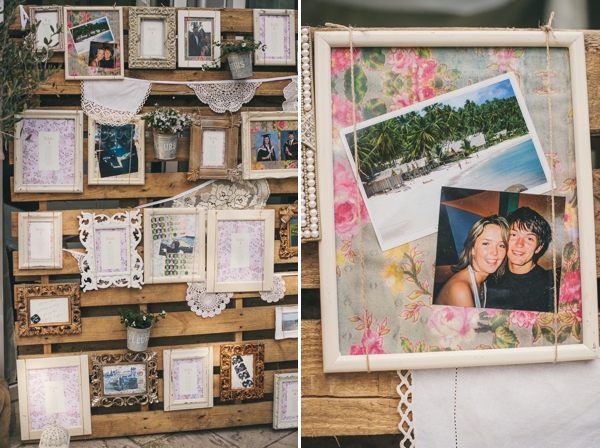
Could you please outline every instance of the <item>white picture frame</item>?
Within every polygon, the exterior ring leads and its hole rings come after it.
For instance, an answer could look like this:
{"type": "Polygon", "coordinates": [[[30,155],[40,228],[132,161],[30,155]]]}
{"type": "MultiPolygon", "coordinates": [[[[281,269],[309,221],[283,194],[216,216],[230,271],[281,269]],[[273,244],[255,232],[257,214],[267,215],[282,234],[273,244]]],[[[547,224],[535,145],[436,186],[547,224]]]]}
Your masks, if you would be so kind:
{"type": "Polygon", "coordinates": [[[84,355],[21,359],[17,360],[17,367],[19,402],[19,415],[22,441],[39,439],[44,428],[54,423],[56,417],[56,423],[66,428],[70,436],[88,435],[92,433],[91,419],[88,355],[84,355]],[[64,369],[61,373],[63,380],[44,381],[47,371],[52,370],[55,378],[59,369],[64,369]],[[79,415],[68,415],[69,405],[79,405],[79,415]],[[51,405],[52,410],[61,412],[45,413],[51,405]],[[69,384],[64,383],[69,380],[69,384]]]}
{"type": "MultiPolygon", "coordinates": [[[[29,14],[31,23],[35,23],[40,20],[36,35],[36,48],[40,50],[46,47],[44,44],[44,38],[50,38],[50,35],[58,31],[59,27],[64,27],[63,7],[58,5],[46,6],[32,6],[29,7],[29,14]],[[50,26],[54,27],[54,31],[50,30],[50,26]]],[[[57,33],[53,39],[56,41],[55,45],[49,45],[48,47],[53,51],[64,51],[64,34],[62,30],[57,33]]]]}
{"type": "Polygon", "coordinates": [[[298,338],[299,314],[299,310],[298,306],[283,306],[275,308],[275,339],[278,340],[292,338],[298,338]],[[295,322],[295,328],[293,327],[295,322]]]}
{"type": "Polygon", "coordinates": [[[88,167],[87,176],[89,185],[145,185],[145,122],[138,114],[131,123],[123,126],[100,125],[92,117],[88,117],[88,167]],[[129,137],[130,157],[126,159],[126,153],[122,155],[118,148],[112,147],[109,140],[113,139],[117,143],[120,139],[118,134],[122,131],[124,135],[120,138],[126,138],[128,130],[132,131],[129,137]],[[107,163],[101,163],[99,156],[101,151],[106,151],[112,155],[114,160],[107,163]],[[103,169],[107,169],[115,172],[124,171],[124,174],[102,177],[103,169]],[[132,158],[133,150],[135,150],[135,163],[138,172],[132,173],[128,172],[127,168],[135,165],[132,158]],[[102,134],[104,126],[109,130],[106,137],[108,141],[104,143],[102,134]],[[131,125],[134,126],[130,129],[121,129],[131,125]],[[102,148],[103,143],[108,147],[102,148]]]}
{"type": "MultiPolygon", "coordinates": [[[[592,175],[589,163],[590,147],[584,36],[581,32],[557,31],[549,36],[549,46],[567,48],[571,80],[572,106],[576,164],[578,217],[580,245],[582,313],[581,342],[576,344],[477,350],[461,350],[430,352],[415,352],[369,355],[370,371],[406,369],[439,368],[536,363],[597,358],[598,332],[595,246],[589,242],[594,241],[594,217],[592,175]]],[[[321,241],[319,247],[324,372],[351,372],[367,370],[367,355],[342,355],[340,350],[339,301],[336,283],[336,235],[334,227],[334,203],[332,141],[332,99],[331,70],[332,50],[339,47],[349,48],[351,35],[346,31],[314,31],[314,68],[317,155],[319,170],[318,192],[320,200],[321,241]]],[[[352,38],[354,47],[518,47],[546,47],[547,37],[543,31],[440,31],[375,30],[354,32],[352,38]]]]}
{"type": "Polygon", "coordinates": [[[205,240],[205,225],[206,213],[204,209],[198,208],[144,208],[144,244],[145,284],[168,283],[183,283],[188,282],[195,283],[205,281],[205,255],[206,251],[205,240]],[[169,226],[186,226],[187,232],[193,225],[195,232],[192,243],[189,235],[181,236],[177,234],[177,227],[169,231],[169,226]],[[170,268],[169,275],[158,275],[160,265],[165,269],[170,268]],[[195,224],[187,222],[189,217],[195,217],[195,224]],[[187,255],[191,245],[192,261],[187,255]],[[166,241],[164,248],[162,241],[166,241]],[[157,241],[160,244],[157,248],[157,241]]]}
{"type": "Polygon", "coordinates": [[[83,212],[78,216],[80,240],[85,249],[85,255],[82,262],[81,284],[82,292],[106,288],[111,286],[140,288],[144,284],[143,275],[143,259],[136,249],[142,238],[141,216],[139,210],[134,210],[117,213],[111,216],[87,212],[83,212]]]}
{"type": "Polygon", "coordinates": [[[273,289],[274,279],[274,210],[208,210],[207,237],[207,275],[206,286],[207,292],[269,291],[273,289]],[[260,255],[250,253],[250,248],[253,244],[259,249],[260,255]],[[223,259],[220,269],[218,262],[223,259]]]}
{"type": "Polygon", "coordinates": [[[259,41],[267,46],[265,50],[257,50],[254,54],[254,64],[258,66],[270,66],[274,65],[283,66],[292,66],[296,65],[295,15],[295,10],[277,9],[253,9],[253,15],[254,27],[253,25],[254,40],[259,41]]]}
{"type": "Polygon", "coordinates": [[[64,192],[83,193],[83,111],[32,110],[24,112],[21,116],[23,119],[15,124],[14,161],[14,193],[59,193],[64,192]],[[45,152],[49,155],[42,160],[39,159],[39,143],[38,138],[40,134],[46,136],[49,150],[45,152]],[[45,167],[52,166],[50,170],[40,169],[41,166],[45,167]],[[53,123],[43,123],[48,119],[53,123]],[[60,165],[67,160],[67,165],[60,165]],[[63,119],[67,122],[58,122],[63,119]]]}
{"type": "Polygon", "coordinates": [[[163,350],[164,406],[164,411],[170,411],[192,409],[209,408],[213,407],[213,346],[181,349],[163,350]],[[188,369],[182,370],[185,366],[188,369]],[[195,378],[195,382],[190,381],[195,378]],[[181,392],[191,392],[186,394],[181,392]]]}
{"type": "Polygon", "coordinates": [[[273,424],[274,429],[298,428],[299,404],[299,391],[298,372],[293,373],[277,373],[274,375],[273,424]],[[295,410],[289,408],[294,408],[295,410]]]}
{"type": "Polygon", "coordinates": [[[18,212],[18,251],[19,269],[23,270],[32,269],[62,269],[63,265],[62,242],[62,213],[56,211],[52,212],[18,212]]]}
{"type": "Polygon", "coordinates": [[[220,48],[212,43],[221,41],[220,16],[220,12],[216,11],[189,9],[180,9],[177,16],[178,52],[178,68],[200,68],[205,66],[210,67],[220,67],[220,56],[221,52],[220,48]],[[196,49],[191,50],[188,42],[192,31],[188,30],[188,22],[192,27],[194,23],[202,23],[203,20],[211,25],[209,35],[204,45],[198,44],[196,49]],[[210,54],[200,55],[192,55],[188,53],[195,53],[198,51],[210,52],[210,54]]]}

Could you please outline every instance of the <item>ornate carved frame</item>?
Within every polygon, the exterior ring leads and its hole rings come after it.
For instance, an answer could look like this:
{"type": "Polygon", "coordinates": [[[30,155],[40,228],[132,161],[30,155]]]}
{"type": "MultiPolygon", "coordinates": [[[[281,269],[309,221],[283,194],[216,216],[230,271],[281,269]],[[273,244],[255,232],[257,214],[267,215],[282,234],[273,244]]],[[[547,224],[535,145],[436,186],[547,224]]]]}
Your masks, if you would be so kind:
{"type": "Polygon", "coordinates": [[[139,404],[149,404],[158,402],[157,354],[154,352],[128,352],[120,354],[105,354],[97,356],[92,354],[91,359],[91,380],[92,390],[91,407],[99,407],[124,406],[139,404]],[[142,394],[127,395],[104,396],[103,367],[113,365],[132,365],[135,364],[146,364],[146,392],[142,394]]]}
{"type": "Polygon", "coordinates": [[[65,284],[25,285],[15,285],[15,299],[17,312],[18,330],[18,335],[21,337],[58,334],[77,334],[82,332],[80,304],[81,300],[80,288],[78,284],[74,283],[63,283],[65,284]],[[45,324],[35,324],[31,323],[30,312],[30,299],[66,297],[69,299],[69,308],[70,322],[45,324]]]}
{"type": "MultiPolygon", "coordinates": [[[[29,12],[31,23],[35,23],[37,21],[36,14],[43,13],[52,12],[56,12],[57,16],[57,23],[55,29],[56,32],[59,27],[61,30],[57,35],[58,39],[58,45],[50,47],[53,51],[64,51],[64,34],[62,29],[64,25],[63,18],[63,6],[51,5],[53,6],[29,6],[29,12]]],[[[37,46],[37,48],[42,49],[43,47],[37,46]]]]}
{"type": "Polygon", "coordinates": [[[292,218],[298,218],[298,204],[292,204],[279,210],[280,229],[279,230],[280,239],[279,258],[284,259],[294,258],[298,256],[298,246],[292,246],[291,223],[292,218]]]}
{"type": "Polygon", "coordinates": [[[247,399],[262,398],[264,394],[264,344],[260,343],[241,343],[239,344],[225,344],[221,346],[220,376],[221,388],[220,395],[221,401],[240,399],[247,399]],[[231,390],[232,376],[232,358],[239,355],[253,355],[254,359],[254,369],[253,387],[244,389],[231,390]]]}
{"type": "Polygon", "coordinates": [[[106,215],[84,212],[78,217],[80,241],[84,245],[86,252],[82,262],[83,269],[81,273],[81,285],[83,292],[111,286],[141,288],[143,281],[143,259],[136,249],[142,238],[140,210],[126,212],[118,213],[110,217],[106,215]],[[118,272],[102,273],[97,273],[97,268],[95,232],[99,229],[125,229],[126,233],[128,253],[126,269],[118,272]]]}
{"type": "Polygon", "coordinates": [[[175,69],[177,61],[176,25],[176,13],[174,8],[162,7],[129,7],[129,68],[142,69],[175,69]],[[141,22],[146,19],[155,20],[162,20],[164,24],[164,58],[153,57],[151,58],[145,58],[141,56],[141,22]]]}
{"type": "Polygon", "coordinates": [[[283,385],[287,382],[298,382],[298,372],[292,373],[280,373],[274,375],[273,408],[273,428],[275,429],[298,428],[298,419],[295,420],[283,421],[283,385]]]}
{"type": "Polygon", "coordinates": [[[191,127],[189,170],[187,176],[187,181],[195,181],[204,178],[238,180],[241,176],[241,172],[237,169],[238,153],[238,142],[239,128],[241,124],[241,118],[239,114],[232,114],[228,117],[200,118],[195,125],[191,127]],[[226,132],[225,141],[225,148],[224,163],[222,167],[204,165],[202,148],[204,132],[208,130],[221,130],[226,132]]]}

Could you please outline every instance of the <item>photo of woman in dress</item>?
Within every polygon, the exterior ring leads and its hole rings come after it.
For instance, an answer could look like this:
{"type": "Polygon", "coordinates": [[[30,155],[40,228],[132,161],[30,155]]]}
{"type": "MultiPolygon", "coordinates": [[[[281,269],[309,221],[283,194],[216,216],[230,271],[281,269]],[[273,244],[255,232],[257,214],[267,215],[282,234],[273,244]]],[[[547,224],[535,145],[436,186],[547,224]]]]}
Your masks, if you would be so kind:
{"type": "Polygon", "coordinates": [[[90,60],[89,65],[92,67],[100,67],[99,63],[104,59],[104,49],[102,48],[97,48],[91,45],[90,50],[90,60]]]}
{"type": "Polygon", "coordinates": [[[257,144],[256,157],[256,162],[263,162],[276,161],[278,160],[277,151],[277,142],[272,142],[272,134],[277,134],[274,132],[270,132],[266,133],[262,133],[257,135],[256,140],[257,144]],[[262,144],[258,145],[260,137],[262,140],[262,144]]]}
{"type": "Polygon", "coordinates": [[[104,48],[104,59],[99,62],[99,66],[103,68],[115,68],[114,52],[113,48],[107,45],[104,48]]]}

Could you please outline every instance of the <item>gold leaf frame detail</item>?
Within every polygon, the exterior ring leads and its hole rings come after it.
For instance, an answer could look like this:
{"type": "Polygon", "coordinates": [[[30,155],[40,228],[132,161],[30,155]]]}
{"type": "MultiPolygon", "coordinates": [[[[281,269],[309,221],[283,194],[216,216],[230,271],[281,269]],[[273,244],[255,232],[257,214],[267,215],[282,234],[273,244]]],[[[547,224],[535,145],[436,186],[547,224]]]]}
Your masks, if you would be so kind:
{"type": "Polygon", "coordinates": [[[225,344],[221,346],[220,367],[220,380],[221,386],[220,395],[221,401],[262,398],[264,395],[264,344],[260,343],[238,343],[234,344],[225,344]],[[232,357],[238,355],[254,355],[254,387],[246,389],[231,390],[231,380],[232,368],[231,363],[232,357]]]}
{"type": "Polygon", "coordinates": [[[287,259],[292,258],[298,255],[298,246],[292,246],[291,241],[292,236],[291,233],[291,218],[298,218],[298,204],[292,204],[279,210],[278,218],[280,223],[280,240],[279,259],[287,259]]]}

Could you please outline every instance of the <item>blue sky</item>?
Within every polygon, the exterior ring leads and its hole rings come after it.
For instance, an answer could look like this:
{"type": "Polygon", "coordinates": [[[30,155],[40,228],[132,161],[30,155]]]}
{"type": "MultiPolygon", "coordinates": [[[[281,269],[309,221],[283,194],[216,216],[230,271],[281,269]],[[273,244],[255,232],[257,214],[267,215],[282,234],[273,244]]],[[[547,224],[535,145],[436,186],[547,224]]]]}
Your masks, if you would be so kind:
{"type": "Polygon", "coordinates": [[[510,80],[506,79],[499,82],[452,98],[447,100],[441,101],[440,104],[448,104],[455,108],[459,108],[463,107],[467,99],[473,101],[478,105],[483,103],[488,100],[492,100],[495,98],[502,99],[516,96],[511,85],[510,80]]]}

